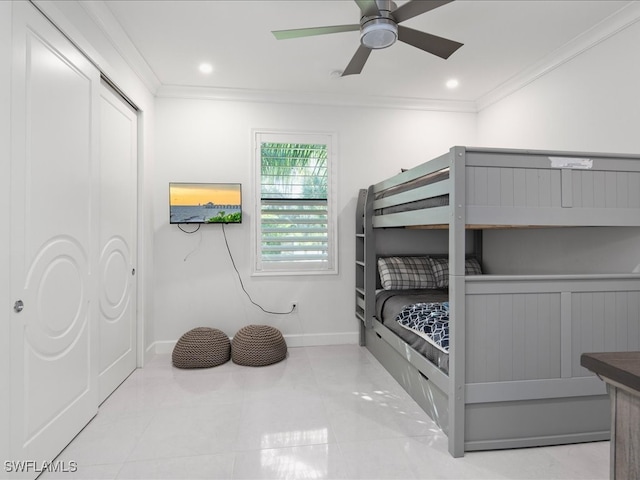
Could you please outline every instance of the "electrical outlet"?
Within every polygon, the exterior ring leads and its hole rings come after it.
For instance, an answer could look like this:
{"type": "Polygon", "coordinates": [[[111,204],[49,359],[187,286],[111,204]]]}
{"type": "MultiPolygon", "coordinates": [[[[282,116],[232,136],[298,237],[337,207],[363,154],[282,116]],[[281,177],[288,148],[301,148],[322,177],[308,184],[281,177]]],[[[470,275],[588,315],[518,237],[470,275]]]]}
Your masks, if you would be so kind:
{"type": "Polygon", "coordinates": [[[298,309],[298,302],[293,301],[292,303],[291,301],[291,312],[297,311],[298,309]]]}

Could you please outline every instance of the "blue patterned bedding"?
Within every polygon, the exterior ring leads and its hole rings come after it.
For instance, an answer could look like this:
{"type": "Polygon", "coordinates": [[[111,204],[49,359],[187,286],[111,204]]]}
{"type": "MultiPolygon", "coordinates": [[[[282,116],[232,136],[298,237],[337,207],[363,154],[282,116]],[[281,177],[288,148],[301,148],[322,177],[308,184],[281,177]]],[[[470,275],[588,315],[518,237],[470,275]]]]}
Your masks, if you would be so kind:
{"type": "Polygon", "coordinates": [[[443,302],[441,303],[418,303],[405,306],[397,316],[396,319],[399,325],[415,333],[443,352],[448,353],[449,347],[449,302],[443,302]]]}

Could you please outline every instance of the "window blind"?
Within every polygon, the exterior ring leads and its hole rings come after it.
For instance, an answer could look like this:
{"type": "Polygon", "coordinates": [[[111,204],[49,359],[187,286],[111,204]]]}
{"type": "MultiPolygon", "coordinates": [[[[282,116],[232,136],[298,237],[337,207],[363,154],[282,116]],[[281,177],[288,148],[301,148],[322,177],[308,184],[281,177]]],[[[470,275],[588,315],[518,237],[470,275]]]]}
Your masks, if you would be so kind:
{"type": "Polygon", "coordinates": [[[327,144],[267,142],[260,142],[260,259],[262,270],[272,270],[321,269],[330,263],[330,228],[328,202],[329,179],[327,158],[328,148],[327,144]]]}

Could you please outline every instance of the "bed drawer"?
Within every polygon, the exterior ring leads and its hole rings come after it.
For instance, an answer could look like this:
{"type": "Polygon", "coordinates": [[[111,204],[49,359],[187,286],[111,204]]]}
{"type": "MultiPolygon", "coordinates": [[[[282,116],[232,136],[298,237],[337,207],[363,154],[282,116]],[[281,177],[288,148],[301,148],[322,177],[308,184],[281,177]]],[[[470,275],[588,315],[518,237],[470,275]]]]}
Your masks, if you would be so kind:
{"type": "Polygon", "coordinates": [[[413,365],[385,340],[381,334],[372,329],[366,329],[366,347],[394,378],[446,434],[448,430],[448,404],[447,395],[413,365]]]}
{"type": "Polygon", "coordinates": [[[590,397],[554,398],[522,401],[483,403],[467,405],[465,415],[465,451],[516,448],[608,440],[610,436],[609,428],[610,410],[607,395],[590,397]]]}

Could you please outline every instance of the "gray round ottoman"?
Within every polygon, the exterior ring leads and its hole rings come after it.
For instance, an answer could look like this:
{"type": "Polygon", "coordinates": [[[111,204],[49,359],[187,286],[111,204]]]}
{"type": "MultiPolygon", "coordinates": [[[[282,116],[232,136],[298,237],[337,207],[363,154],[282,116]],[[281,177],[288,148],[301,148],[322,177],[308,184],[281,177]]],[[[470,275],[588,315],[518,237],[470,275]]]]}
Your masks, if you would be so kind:
{"type": "Polygon", "coordinates": [[[205,368],[217,366],[227,362],[230,358],[230,341],[227,335],[217,329],[206,327],[198,327],[187,332],[179,339],[174,348],[172,354],[172,362],[175,367],[180,368],[205,368]]]}
{"type": "Polygon", "coordinates": [[[278,329],[265,325],[249,325],[240,329],[234,336],[231,343],[231,358],[234,363],[246,366],[264,366],[279,362],[285,359],[287,354],[287,345],[281,333],[278,329]]]}

